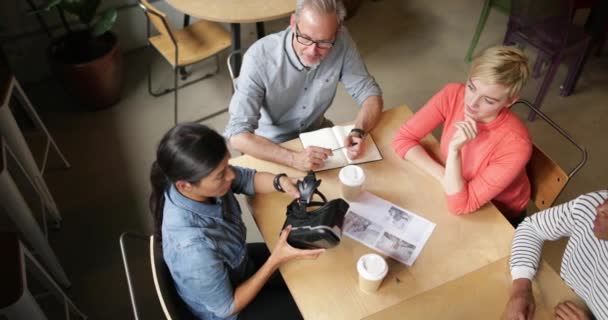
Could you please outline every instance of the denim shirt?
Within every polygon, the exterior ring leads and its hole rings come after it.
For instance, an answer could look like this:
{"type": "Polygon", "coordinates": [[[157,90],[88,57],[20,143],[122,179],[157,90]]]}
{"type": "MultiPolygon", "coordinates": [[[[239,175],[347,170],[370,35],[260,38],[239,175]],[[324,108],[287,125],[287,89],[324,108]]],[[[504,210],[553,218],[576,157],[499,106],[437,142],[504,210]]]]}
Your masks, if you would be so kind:
{"type": "Polygon", "coordinates": [[[325,113],[332,103],[336,94],[338,83],[342,83],[355,102],[360,106],[369,96],[381,96],[382,92],[376,81],[369,73],[353,41],[345,27],[341,27],[334,45],[329,53],[316,68],[305,68],[299,60],[292,45],[293,30],[289,27],[283,31],[265,37],[255,42],[244,55],[240,73],[236,83],[236,89],[229,106],[230,118],[224,133],[227,138],[247,132],[264,137],[276,143],[283,142],[297,137],[300,133],[319,129],[324,126],[325,113]]]}
{"type": "Polygon", "coordinates": [[[254,194],[254,180],[255,170],[233,167],[236,176],[228,193],[223,196],[215,198],[215,204],[200,203],[183,196],[173,185],[166,191],[162,225],[162,235],[163,255],[176,286],[177,291],[194,315],[201,319],[236,319],[237,315],[229,317],[235,308],[234,295],[234,288],[244,281],[253,273],[248,257],[246,241],[246,228],[241,217],[242,211],[233,193],[254,194]]]}

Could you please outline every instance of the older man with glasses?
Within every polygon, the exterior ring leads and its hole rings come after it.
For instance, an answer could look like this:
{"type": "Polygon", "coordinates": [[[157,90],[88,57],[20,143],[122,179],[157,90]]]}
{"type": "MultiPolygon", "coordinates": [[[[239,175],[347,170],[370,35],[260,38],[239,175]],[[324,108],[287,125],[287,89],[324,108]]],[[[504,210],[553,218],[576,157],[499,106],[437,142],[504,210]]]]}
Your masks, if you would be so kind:
{"type": "Polygon", "coordinates": [[[275,162],[304,171],[320,168],[332,152],[329,148],[309,147],[299,153],[280,147],[279,143],[295,138],[301,133],[334,125],[323,116],[334,99],[339,81],[361,108],[355,120],[354,128],[344,140],[350,158],[355,159],[363,153],[365,147],[363,138],[376,124],[383,107],[382,91],[368,71],[349,33],[342,24],[346,11],[340,0],[298,0],[288,28],[259,40],[251,46],[245,55],[235,91],[230,104],[230,118],[224,134],[235,149],[258,158],[275,162]]]}

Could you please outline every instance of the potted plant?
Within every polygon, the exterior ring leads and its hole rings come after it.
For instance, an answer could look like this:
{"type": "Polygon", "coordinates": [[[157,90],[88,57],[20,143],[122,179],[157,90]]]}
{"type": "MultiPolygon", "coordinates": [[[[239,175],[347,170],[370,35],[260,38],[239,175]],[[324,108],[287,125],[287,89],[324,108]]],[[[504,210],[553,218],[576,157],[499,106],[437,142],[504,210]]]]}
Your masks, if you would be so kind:
{"type": "Polygon", "coordinates": [[[48,49],[48,55],[52,71],[65,86],[69,94],[75,98],[81,107],[90,110],[96,110],[108,107],[119,101],[122,84],[122,55],[118,47],[117,38],[110,30],[116,21],[117,13],[115,9],[109,9],[97,16],[96,13],[102,0],[49,0],[45,7],[40,10],[44,11],[57,10],[66,32],[52,41],[48,49]],[[74,27],[67,21],[70,16],[77,18],[78,25],[74,27]]]}

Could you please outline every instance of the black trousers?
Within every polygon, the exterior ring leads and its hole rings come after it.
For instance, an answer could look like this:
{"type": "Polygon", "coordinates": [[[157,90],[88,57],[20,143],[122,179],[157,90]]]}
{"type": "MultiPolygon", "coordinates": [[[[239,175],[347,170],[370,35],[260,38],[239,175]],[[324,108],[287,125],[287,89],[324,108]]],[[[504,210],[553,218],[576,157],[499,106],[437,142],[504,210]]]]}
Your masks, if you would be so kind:
{"type": "MultiPolygon", "coordinates": [[[[276,271],[255,298],[239,313],[238,320],[275,319],[284,319],[288,320],[292,319],[296,320],[303,319],[280,273],[276,271]]],[[[261,243],[252,243],[248,245],[249,257],[257,270],[264,264],[270,255],[269,251],[265,244],[261,243]]]]}

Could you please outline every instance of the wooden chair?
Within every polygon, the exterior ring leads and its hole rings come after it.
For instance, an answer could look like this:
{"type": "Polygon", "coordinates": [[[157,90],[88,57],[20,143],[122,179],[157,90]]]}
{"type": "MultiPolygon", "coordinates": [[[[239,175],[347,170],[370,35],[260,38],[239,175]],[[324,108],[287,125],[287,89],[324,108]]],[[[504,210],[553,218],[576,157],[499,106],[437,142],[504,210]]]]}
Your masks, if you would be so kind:
{"type": "MultiPolygon", "coordinates": [[[[156,92],[152,91],[152,83],[151,64],[148,68],[148,89],[150,94],[157,97],[174,91],[174,123],[178,123],[178,90],[184,87],[202,80],[214,75],[219,71],[219,60],[218,53],[230,47],[231,43],[230,33],[217,23],[201,20],[187,26],[182,29],[174,30],[170,25],[166,15],[154,7],[146,0],[138,0],[139,5],[145,13],[147,18],[147,32],[149,44],[156,48],[160,53],[171,65],[174,71],[174,87],[156,92]],[[184,67],[206,60],[212,56],[216,57],[216,68],[213,72],[178,86],[178,73],[182,72],[182,81],[187,77],[184,67]],[[159,34],[154,36],[150,36],[150,21],[159,34]]],[[[228,110],[224,109],[194,121],[199,122],[214,117],[228,110]]]]}
{"type": "Polygon", "coordinates": [[[587,160],[587,152],[585,148],[574,141],[572,137],[561,127],[527,100],[518,100],[513,106],[520,104],[527,106],[531,111],[544,120],[563,137],[576,147],[580,152],[581,158],[577,165],[567,173],[552,159],[535,144],[533,146],[533,150],[530,161],[527,166],[527,172],[531,185],[531,199],[539,210],[543,210],[552,206],[556,199],[572,177],[583,167],[587,160]]]}

